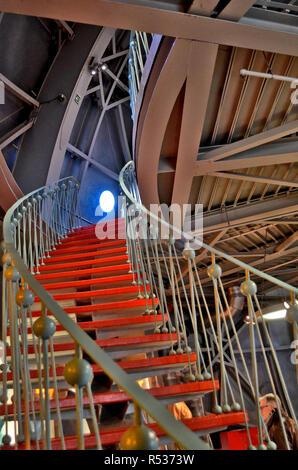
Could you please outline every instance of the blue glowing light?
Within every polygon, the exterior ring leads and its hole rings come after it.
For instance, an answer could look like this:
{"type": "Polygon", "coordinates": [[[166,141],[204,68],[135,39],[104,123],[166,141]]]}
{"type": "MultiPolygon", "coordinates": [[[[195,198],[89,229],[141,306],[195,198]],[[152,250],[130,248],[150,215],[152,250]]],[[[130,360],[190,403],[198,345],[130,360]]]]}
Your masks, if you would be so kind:
{"type": "Polygon", "coordinates": [[[115,200],[113,195],[111,191],[107,190],[104,190],[100,196],[99,203],[102,210],[107,213],[112,211],[115,205],[115,200]]]}

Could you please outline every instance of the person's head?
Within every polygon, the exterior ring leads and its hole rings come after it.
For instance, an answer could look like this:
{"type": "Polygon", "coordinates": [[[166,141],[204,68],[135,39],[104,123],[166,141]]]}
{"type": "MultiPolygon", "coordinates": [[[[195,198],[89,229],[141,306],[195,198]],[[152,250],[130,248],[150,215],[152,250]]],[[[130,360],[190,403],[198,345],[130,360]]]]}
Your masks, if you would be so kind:
{"type": "MultiPolygon", "coordinates": [[[[265,422],[268,420],[271,415],[272,411],[276,408],[277,408],[277,403],[274,394],[270,393],[260,397],[260,398],[259,402],[262,415],[265,422]]],[[[277,395],[277,400],[280,407],[281,408],[282,408],[281,401],[279,397],[277,395]]]]}

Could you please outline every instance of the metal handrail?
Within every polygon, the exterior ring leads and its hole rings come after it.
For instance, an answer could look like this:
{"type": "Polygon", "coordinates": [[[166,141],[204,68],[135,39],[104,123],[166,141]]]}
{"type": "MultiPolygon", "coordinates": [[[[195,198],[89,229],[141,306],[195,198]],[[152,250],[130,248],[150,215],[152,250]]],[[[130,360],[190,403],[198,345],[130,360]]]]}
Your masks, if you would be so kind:
{"type": "MultiPolygon", "coordinates": [[[[274,361],[275,370],[280,380],[286,403],[291,416],[297,426],[297,419],[267,326],[257,295],[257,285],[249,279],[251,273],[274,284],[290,292],[292,308],[296,319],[287,314],[287,321],[296,322],[297,306],[294,299],[298,289],[258,270],[206,244],[167,222],[142,205],[134,168],[134,161],[127,163],[120,173],[119,179],[122,190],[127,198],[129,227],[133,223],[134,229],[128,228],[128,238],[132,237],[130,242],[132,247],[137,246],[139,255],[136,265],[137,277],[140,278],[138,266],[142,269],[142,251],[146,250],[145,258],[149,259],[146,247],[149,243],[154,259],[155,276],[159,285],[155,287],[162,312],[164,308],[168,311],[163,302],[167,303],[165,296],[170,294],[175,321],[175,330],[170,320],[168,330],[185,332],[185,325],[181,316],[181,301],[177,282],[181,283],[181,287],[192,324],[196,357],[196,375],[194,376],[189,368],[188,380],[204,380],[209,374],[202,353],[198,332],[197,313],[205,339],[211,376],[213,380],[212,364],[210,356],[205,323],[209,323],[218,352],[223,398],[223,406],[219,405],[214,388],[213,396],[215,403],[212,410],[215,414],[228,413],[233,410],[242,410],[246,417],[246,407],[231,338],[225,316],[228,316],[237,346],[254,400],[258,430],[259,450],[264,449],[263,434],[268,444],[268,448],[275,449],[276,445],[270,438],[267,426],[261,411],[258,377],[255,334],[259,339],[262,353],[271,388],[276,401],[283,436],[288,450],[290,446],[288,441],[272,373],[266,354],[257,319],[262,324],[274,361]],[[245,280],[240,287],[240,291],[247,300],[252,376],[250,376],[221,280],[221,266],[215,262],[216,255],[229,261],[245,271],[245,280]],[[206,271],[213,285],[215,317],[217,334],[215,331],[196,265],[195,252],[199,247],[211,252],[212,263],[206,271]],[[235,372],[240,404],[235,399],[225,365],[223,335],[224,330],[235,372]],[[186,261],[189,284],[186,289],[177,255],[175,243],[178,238],[186,242],[182,255],[186,261]],[[169,267],[161,244],[163,227],[167,228],[167,235],[163,237],[169,251],[169,267]],[[158,249],[163,260],[164,277],[162,277],[158,249]],[[172,252],[177,264],[177,275],[174,270],[172,252]],[[202,314],[202,304],[207,312],[206,320],[202,314]],[[170,288],[166,291],[165,285],[168,280],[170,288]],[[229,404],[228,391],[233,405],[229,404]],[[180,319],[179,314],[178,302],[180,306],[180,319]]],[[[150,268],[140,276],[154,283],[150,268]]],[[[247,420],[245,417],[245,425],[250,448],[254,448],[249,433],[247,420]]],[[[178,342],[178,351],[181,343],[178,342]]]]}
{"type": "MultiPolygon", "coordinates": [[[[53,298],[32,275],[15,247],[12,228],[12,223],[13,215],[17,208],[37,193],[45,189],[50,187],[46,186],[32,192],[15,203],[7,212],[4,219],[3,230],[5,248],[10,255],[16,268],[23,279],[45,307],[50,312],[69,334],[73,339],[85,352],[89,356],[93,359],[96,364],[132,398],[135,404],[145,410],[176,443],[186,449],[199,450],[208,450],[209,448],[204,442],[193,433],[181,422],[176,420],[172,414],[162,404],[143,389],[101,348],[70,318],[53,298]]],[[[55,184],[59,184],[66,179],[64,178],[55,184]]]]}
{"type": "Polygon", "coordinates": [[[119,176],[120,185],[123,191],[128,198],[136,207],[150,216],[150,220],[153,220],[157,223],[162,225],[168,229],[168,232],[173,234],[174,238],[176,233],[177,237],[178,238],[186,240],[192,243],[192,248],[196,249],[203,248],[216,255],[227,260],[245,270],[247,270],[255,275],[295,294],[298,295],[298,289],[291,285],[265,273],[227,254],[208,245],[176,227],[172,225],[163,219],[159,218],[157,215],[150,211],[130,193],[124,181],[124,176],[127,171],[134,171],[135,165],[133,161],[129,161],[122,169],[119,176]]]}

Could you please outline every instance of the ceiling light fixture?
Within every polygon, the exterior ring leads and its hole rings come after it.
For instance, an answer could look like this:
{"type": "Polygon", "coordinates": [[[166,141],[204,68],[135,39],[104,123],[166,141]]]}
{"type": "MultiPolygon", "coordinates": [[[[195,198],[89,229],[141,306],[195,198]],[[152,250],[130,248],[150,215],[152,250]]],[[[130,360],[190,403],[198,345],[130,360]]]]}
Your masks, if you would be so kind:
{"type": "Polygon", "coordinates": [[[104,190],[100,196],[99,203],[102,210],[104,212],[108,213],[112,211],[115,205],[115,199],[111,191],[108,190],[104,190]]]}
{"type": "Polygon", "coordinates": [[[89,63],[88,67],[89,73],[93,76],[94,76],[100,71],[104,71],[108,69],[108,67],[106,63],[104,63],[96,61],[95,57],[92,57],[89,63]]]}

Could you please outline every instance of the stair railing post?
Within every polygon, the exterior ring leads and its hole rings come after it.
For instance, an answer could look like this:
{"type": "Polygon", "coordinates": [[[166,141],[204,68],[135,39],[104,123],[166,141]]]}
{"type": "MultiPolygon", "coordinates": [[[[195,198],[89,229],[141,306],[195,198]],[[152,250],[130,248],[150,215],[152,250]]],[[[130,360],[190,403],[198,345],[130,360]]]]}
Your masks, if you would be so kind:
{"type": "Polygon", "coordinates": [[[249,320],[249,327],[250,345],[251,353],[252,369],[253,377],[254,395],[256,414],[258,432],[258,436],[259,444],[258,449],[263,450],[263,439],[262,426],[259,393],[258,370],[256,352],[255,341],[254,324],[253,309],[251,296],[256,293],[256,285],[250,278],[248,270],[246,270],[246,280],[241,285],[241,292],[246,295],[247,299],[247,303],[249,320]]]}

